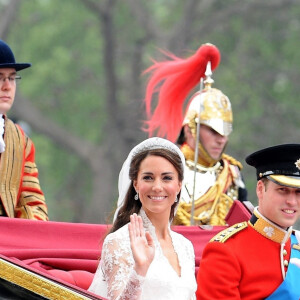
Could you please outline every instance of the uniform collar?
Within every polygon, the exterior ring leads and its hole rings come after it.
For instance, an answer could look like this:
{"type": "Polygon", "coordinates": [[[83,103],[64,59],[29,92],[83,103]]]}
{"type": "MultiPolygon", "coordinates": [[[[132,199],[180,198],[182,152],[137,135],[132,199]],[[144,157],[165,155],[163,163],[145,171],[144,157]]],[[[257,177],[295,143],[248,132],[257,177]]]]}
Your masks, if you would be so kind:
{"type": "Polygon", "coordinates": [[[249,221],[249,225],[252,227],[259,233],[265,237],[273,241],[278,243],[283,244],[289,239],[292,232],[292,226],[290,227],[286,230],[280,227],[266,218],[258,211],[258,207],[256,207],[249,221]]]}

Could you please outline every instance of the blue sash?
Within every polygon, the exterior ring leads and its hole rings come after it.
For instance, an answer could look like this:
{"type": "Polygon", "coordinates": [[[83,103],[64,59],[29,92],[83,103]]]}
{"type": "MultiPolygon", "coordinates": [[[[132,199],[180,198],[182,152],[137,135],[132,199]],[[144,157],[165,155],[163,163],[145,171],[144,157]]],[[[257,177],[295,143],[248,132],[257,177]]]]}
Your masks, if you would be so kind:
{"type": "Polygon", "coordinates": [[[297,244],[299,248],[298,242],[295,236],[292,233],[291,238],[291,255],[287,273],[285,279],[279,287],[275,290],[273,294],[266,298],[266,300],[299,300],[300,298],[300,267],[292,263],[291,260],[293,258],[299,259],[299,264],[300,262],[300,248],[297,249],[293,248],[297,244]]]}

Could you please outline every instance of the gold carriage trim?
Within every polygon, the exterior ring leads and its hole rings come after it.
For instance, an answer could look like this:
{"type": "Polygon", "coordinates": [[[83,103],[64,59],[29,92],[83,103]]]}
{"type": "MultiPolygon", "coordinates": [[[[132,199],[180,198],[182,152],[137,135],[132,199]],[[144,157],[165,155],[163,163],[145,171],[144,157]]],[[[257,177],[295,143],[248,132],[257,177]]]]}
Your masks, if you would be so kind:
{"type": "Polygon", "coordinates": [[[69,299],[76,300],[90,299],[80,294],[67,289],[63,286],[34,273],[20,267],[14,264],[4,260],[0,258],[0,278],[15,284],[26,289],[46,298],[50,299],[54,299],[69,300],[69,299]]]}
{"type": "Polygon", "coordinates": [[[212,242],[218,242],[223,243],[229,239],[231,237],[242,230],[246,228],[247,228],[248,225],[246,221],[243,222],[239,223],[238,223],[222,231],[215,236],[209,241],[212,242]]]}

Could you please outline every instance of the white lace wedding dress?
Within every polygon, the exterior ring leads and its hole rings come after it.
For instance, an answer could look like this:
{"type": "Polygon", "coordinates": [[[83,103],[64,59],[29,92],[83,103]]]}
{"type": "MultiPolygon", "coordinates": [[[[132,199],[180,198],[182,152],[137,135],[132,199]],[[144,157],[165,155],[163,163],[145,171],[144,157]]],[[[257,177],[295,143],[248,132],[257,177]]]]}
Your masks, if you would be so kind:
{"type": "Polygon", "coordinates": [[[148,270],[146,277],[139,276],[133,269],[134,261],[132,255],[127,224],[115,232],[110,234],[105,238],[102,250],[101,260],[92,283],[89,289],[89,291],[109,299],[126,300],[188,300],[195,299],[196,284],[195,275],[195,263],[194,250],[191,242],[181,235],[170,230],[173,245],[178,257],[181,270],[181,276],[179,276],[170,264],[167,258],[164,256],[158,240],[155,233],[155,228],[147,217],[145,212],[141,209],[140,213],[146,231],[149,231],[154,240],[155,246],[155,256],[153,261],[148,270]]]}

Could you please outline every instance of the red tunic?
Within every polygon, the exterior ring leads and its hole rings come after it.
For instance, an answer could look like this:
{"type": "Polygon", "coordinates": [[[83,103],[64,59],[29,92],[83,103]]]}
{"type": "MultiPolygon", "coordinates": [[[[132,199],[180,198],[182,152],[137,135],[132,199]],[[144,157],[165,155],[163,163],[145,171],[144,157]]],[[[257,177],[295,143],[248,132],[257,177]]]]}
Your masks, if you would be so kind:
{"type": "Polygon", "coordinates": [[[199,300],[214,299],[224,299],[228,300],[235,299],[264,299],[274,292],[282,282],[287,268],[283,266],[285,260],[287,266],[290,256],[290,239],[291,227],[288,232],[261,217],[256,210],[254,215],[258,216],[258,221],[253,225],[249,222],[243,222],[226,229],[215,237],[207,245],[204,250],[197,277],[198,288],[196,293],[199,300]],[[281,244],[287,241],[281,251],[281,244]]]}

